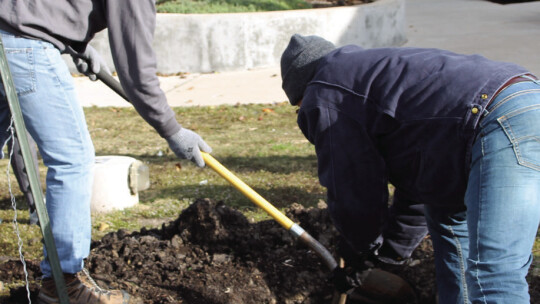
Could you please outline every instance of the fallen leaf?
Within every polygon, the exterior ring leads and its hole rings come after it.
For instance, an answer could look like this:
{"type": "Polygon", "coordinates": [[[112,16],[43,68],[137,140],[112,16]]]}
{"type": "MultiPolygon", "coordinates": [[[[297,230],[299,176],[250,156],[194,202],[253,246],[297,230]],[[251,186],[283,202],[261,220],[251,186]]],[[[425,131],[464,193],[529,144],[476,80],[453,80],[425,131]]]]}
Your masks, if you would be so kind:
{"type": "Polygon", "coordinates": [[[276,112],[272,109],[268,108],[264,108],[262,111],[265,113],[271,113],[276,112]]]}
{"type": "Polygon", "coordinates": [[[111,226],[106,223],[102,222],[101,222],[98,229],[100,231],[104,231],[110,227],[111,226]]]}

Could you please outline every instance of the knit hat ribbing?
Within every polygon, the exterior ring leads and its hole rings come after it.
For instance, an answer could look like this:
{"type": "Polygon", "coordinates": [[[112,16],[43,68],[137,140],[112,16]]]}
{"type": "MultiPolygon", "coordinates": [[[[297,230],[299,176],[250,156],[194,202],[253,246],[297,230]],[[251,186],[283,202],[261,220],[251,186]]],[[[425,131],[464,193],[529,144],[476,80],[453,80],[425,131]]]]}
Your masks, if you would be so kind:
{"type": "Polygon", "coordinates": [[[282,87],[292,105],[296,105],[302,98],[307,85],[313,77],[315,73],[318,60],[336,48],[334,44],[318,36],[303,36],[298,34],[294,34],[282,55],[281,60],[282,87]]]}

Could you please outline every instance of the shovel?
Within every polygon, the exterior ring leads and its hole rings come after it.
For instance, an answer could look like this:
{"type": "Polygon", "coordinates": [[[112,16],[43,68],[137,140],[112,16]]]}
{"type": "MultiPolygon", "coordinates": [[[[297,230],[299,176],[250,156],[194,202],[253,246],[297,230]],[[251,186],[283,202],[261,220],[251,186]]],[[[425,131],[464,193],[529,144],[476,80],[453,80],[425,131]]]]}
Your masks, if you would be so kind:
{"type": "MultiPolygon", "coordinates": [[[[329,270],[333,270],[337,267],[337,263],[328,250],[301,227],[286,216],[261,196],[227,169],[213,157],[209,154],[205,152],[201,152],[203,158],[206,164],[233,185],[237,189],[254,203],[261,208],[271,216],[282,226],[298,238],[322,258],[329,270]]],[[[127,101],[129,100],[119,82],[106,72],[102,70],[97,74],[97,78],[103,82],[127,101]]]]}
{"type": "MultiPolygon", "coordinates": [[[[277,221],[280,225],[289,231],[303,243],[315,252],[324,262],[330,271],[333,271],[338,265],[336,261],[328,250],[300,226],[291,220],[255,191],[232,173],[214,158],[209,154],[205,152],[201,152],[203,158],[206,164],[230,183],[238,190],[277,221]]],[[[341,294],[335,293],[332,304],[344,304],[346,300],[346,294],[341,294]]]]}
{"type": "Polygon", "coordinates": [[[206,164],[220,175],[254,203],[275,219],[279,224],[301,240],[305,244],[322,258],[329,270],[333,271],[337,266],[337,262],[326,248],[315,239],[301,227],[286,216],[265,199],[256,192],[227,169],[209,154],[205,152],[201,152],[206,164]]]}
{"type": "MultiPolygon", "coordinates": [[[[220,175],[254,203],[266,212],[283,227],[289,231],[303,243],[316,253],[324,262],[327,268],[332,272],[338,265],[336,261],[328,250],[301,227],[290,219],[231,172],[209,154],[205,152],[201,152],[203,158],[206,164],[220,175]]],[[[97,75],[97,78],[122,97],[129,102],[129,100],[119,82],[109,74],[102,69],[97,75]]],[[[333,303],[345,304],[346,294],[338,295],[335,293],[333,303]]]]}

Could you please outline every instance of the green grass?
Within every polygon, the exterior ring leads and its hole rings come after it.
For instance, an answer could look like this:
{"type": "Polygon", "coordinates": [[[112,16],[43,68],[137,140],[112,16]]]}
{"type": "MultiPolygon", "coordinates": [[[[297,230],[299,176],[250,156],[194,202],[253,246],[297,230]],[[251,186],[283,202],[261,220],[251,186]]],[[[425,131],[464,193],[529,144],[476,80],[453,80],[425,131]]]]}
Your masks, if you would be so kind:
{"type": "MultiPolygon", "coordinates": [[[[316,159],[313,146],[305,139],[296,125],[295,108],[285,103],[271,105],[254,105],[176,108],[177,118],[182,125],[199,133],[214,150],[212,155],[227,168],[275,206],[281,210],[295,202],[306,206],[315,206],[319,201],[325,199],[324,189],[319,185],[316,175],[316,159]]],[[[105,214],[93,214],[93,238],[97,239],[109,232],[120,229],[137,230],[143,227],[159,227],[162,223],[176,218],[183,209],[198,198],[209,198],[223,201],[228,205],[244,211],[247,217],[255,221],[270,218],[210,168],[200,169],[190,162],[178,160],[169,149],[166,142],[131,108],[85,108],[86,118],[94,143],[97,155],[124,155],[133,157],[146,163],[150,167],[151,188],[140,193],[140,203],[132,208],[105,214]]],[[[15,212],[11,205],[6,175],[8,160],[0,160],[0,199],[0,217],[3,221],[0,225],[0,256],[17,257],[17,240],[12,221],[15,212]]],[[[11,173],[12,190],[18,203],[17,210],[18,222],[24,243],[23,250],[26,258],[41,258],[40,232],[37,226],[28,226],[28,211],[14,177],[11,173]]],[[[44,184],[45,168],[40,163],[40,176],[44,184]]]]}
{"type": "Polygon", "coordinates": [[[156,3],[158,13],[176,13],[191,14],[214,13],[226,13],[249,12],[270,11],[287,10],[311,8],[310,4],[303,0],[158,0],[156,3]]]}

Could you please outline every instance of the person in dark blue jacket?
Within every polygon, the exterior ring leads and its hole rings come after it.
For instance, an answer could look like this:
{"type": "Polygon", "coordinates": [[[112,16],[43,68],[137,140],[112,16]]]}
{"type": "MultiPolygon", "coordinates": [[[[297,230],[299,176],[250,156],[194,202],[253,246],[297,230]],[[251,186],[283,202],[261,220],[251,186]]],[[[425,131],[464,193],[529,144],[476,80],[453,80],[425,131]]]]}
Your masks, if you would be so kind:
{"type": "Polygon", "coordinates": [[[380,260],[397,263],[408,258],[428,230],[434,246],[439,303],[529,303],[528,285],[525,278],[532,261],[532,250],[540,220],[540,82],[524,68],[511,63],[493,61],[478,55],[464,55],[438,49],[398,47],[366,49],[353,45],[336,48],[333,44],[318,36],[303,36],[295,34],[281,57],[283,88],[292,105],[298,106],[298,125],[305,136],[315,147],[318,160],[318,174],[321,184],[327,188],[329,210],[336,227],[357,259],[374,255],[380,260]],[[396,188],[389,208],[388,182],[396,188]]]}

